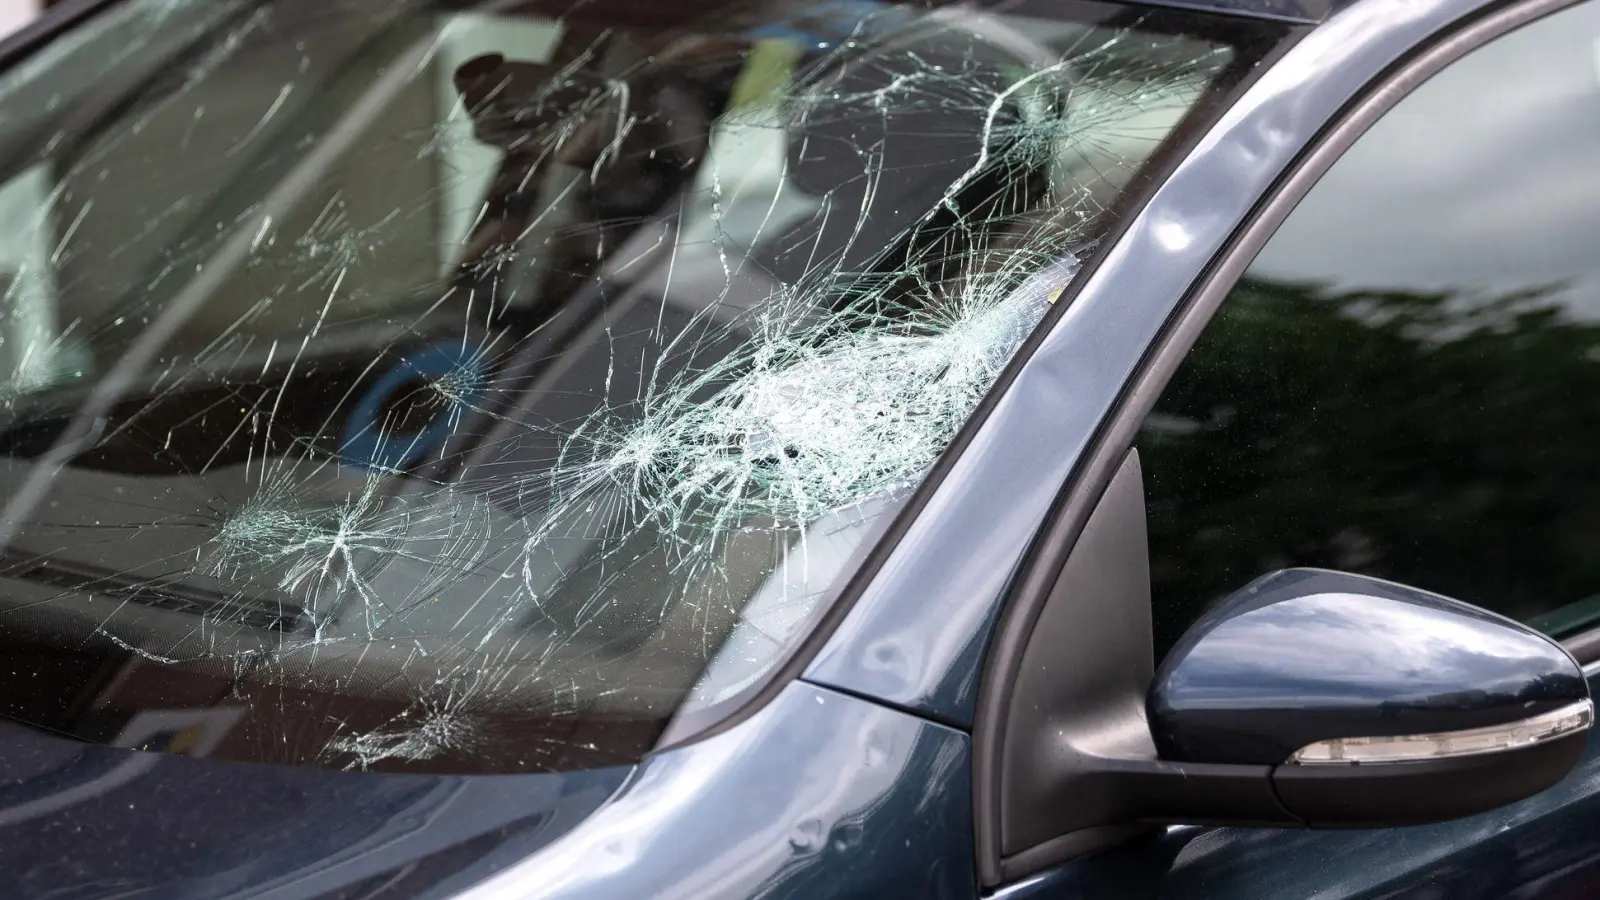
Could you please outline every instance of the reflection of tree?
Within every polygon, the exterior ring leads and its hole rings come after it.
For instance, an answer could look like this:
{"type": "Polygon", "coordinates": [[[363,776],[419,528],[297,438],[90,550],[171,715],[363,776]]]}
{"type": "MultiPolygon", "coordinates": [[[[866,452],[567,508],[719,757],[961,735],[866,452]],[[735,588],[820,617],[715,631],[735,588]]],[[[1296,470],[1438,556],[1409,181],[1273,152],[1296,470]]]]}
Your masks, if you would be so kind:
{"type": "Polygon", "coordinates": [[[1447,293],[1331,293],[1312,285],[1251,280],[1240,284],[1201,338],[1145,425],[1140,441],[1147,479],[1158,651],[1165,651],[1207,603],[1269,570],[1292,565],[1322,566],[1390,578],[1523,618],[1600,591],[1600,326],[1570,321],[1546,290],[1482,299],[1447,293]]]}

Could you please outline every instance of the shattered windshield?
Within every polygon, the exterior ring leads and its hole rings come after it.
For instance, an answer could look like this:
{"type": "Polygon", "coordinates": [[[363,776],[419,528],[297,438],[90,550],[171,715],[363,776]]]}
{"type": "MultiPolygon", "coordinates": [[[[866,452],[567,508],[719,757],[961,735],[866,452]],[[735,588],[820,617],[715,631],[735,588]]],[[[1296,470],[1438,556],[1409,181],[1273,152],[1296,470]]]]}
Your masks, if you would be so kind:
{"type": "Polygon", "coordinates": [[[760,681],[806,632],[826,598],[947,446],[1175,134],[1248,69],[1263,30],[1182,13],[1063,1],[930,8],[872,2],[513,2],[445,5],[388,0],[133,1],[100,14],[0,78],[0,418],[5,504],[0,515],[0,715],[85,740],[170,753],[374,771],[508,772],[616,764],[647,753],[672,717],[725,702],[760,681]]]}

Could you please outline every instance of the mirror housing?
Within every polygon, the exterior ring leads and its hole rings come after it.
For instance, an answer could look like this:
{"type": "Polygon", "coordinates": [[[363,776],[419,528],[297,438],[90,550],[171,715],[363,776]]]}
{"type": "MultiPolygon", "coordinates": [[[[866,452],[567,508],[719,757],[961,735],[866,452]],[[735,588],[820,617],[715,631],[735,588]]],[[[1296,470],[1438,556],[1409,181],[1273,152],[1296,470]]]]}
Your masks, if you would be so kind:
{"type": "Polygon", "coordinates": [[[1587,683],[1577,663],[1558,644],[1522,625],[1453,600],[1383,581],[1320,570],[1288,570],[1264,577],[1227,598],[1191,628],[1156,672],[1142,479],[1137,452],[1129,450],[1038,598],[1001,621],[993,670],[1008,674],[985,686],[975,741],[979,822],[999,883],[1171,824],[1283,827],[1376,827],[1437,821],[1477,813],[1530,796],[1562,779],[1582,754],[1592,713],[1587,683]]]}
{"type": "Polygon", "coordinates": [[[1273,766],[1272,785],[1287,812],[1311,826],[1379,826],[1435,821],[1484,811],[1542,790],[1559,780],[1579,758],[1593,714],[1587,684],[1579,666],[1558,644],[1518,623],[1454,600],[1377,579],[1315,569],[1294,569],[1267,575],[1230,596],[1189,630],[1158,669],[1147,698],[1147,714],[1159,759],[1177,762],[1273,766]]]}

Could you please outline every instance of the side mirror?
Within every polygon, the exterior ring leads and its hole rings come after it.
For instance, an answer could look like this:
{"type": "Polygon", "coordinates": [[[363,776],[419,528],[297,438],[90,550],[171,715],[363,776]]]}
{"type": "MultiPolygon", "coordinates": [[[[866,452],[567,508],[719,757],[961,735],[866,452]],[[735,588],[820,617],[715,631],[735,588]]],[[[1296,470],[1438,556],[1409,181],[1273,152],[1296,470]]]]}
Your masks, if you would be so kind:
{"type": "Polygon", "coordinates": [[[1289,815],[1315,826],[1381,826],[1437,821],[1491,809],[1548,788],[1569,771],[1581,754],[1593,713],[1587,684],[1577,663],[1555,642],[1515,622],[1444,597],[1368,577],[1300,568],[1270,574],[1232,595],[1189,630],[1158,669],[1147,697],[1147,715],[1159,759],[1172,762],[1272,766],[1271,785],[1289,815]]]}
{"type": "Polygon", "coordinates": [[[1150,584],[1142,482],[1137,453],[1128,452],[1036,605],[1002,621],[992,669],[1012,675],[994,680],[981,705],[974,750],[979,772],[977,804],[997,827],[981,837],[1004,877],[1015,877],[1167,824],[1279,827],[1380,827],[1437,821],[1482,812],[1542,791],[1568,773],[1584,751],[1593,711],[1584,672],[1560,645],[1516,622],[1443,597],[1372,578],[1311,569],[1277,571],[1239,590],[1194,624],[1157,669],[1153,657],[1150,584]]]}

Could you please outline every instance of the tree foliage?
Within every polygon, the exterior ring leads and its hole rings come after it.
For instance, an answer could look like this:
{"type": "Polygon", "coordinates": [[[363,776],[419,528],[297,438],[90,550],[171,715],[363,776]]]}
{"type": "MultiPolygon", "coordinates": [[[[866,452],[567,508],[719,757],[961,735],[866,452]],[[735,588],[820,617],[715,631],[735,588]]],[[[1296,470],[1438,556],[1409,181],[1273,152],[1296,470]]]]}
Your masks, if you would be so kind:
{"type": "Polygon", "coordinates": [[[1600,592],[1600,326],[1572,318],[1557,301],[1561,285],[1489,298],[1451,292],[1334,292],[1314,284],[1249,279],[1241,283],[1203,334],[1145,424],[1139,444],[1146,474],[1158,653],[1165,650],[1209,603],[1270,570],[1303,564],[1366,573],[1445,594],[1522,619],[1600,592]]]}

